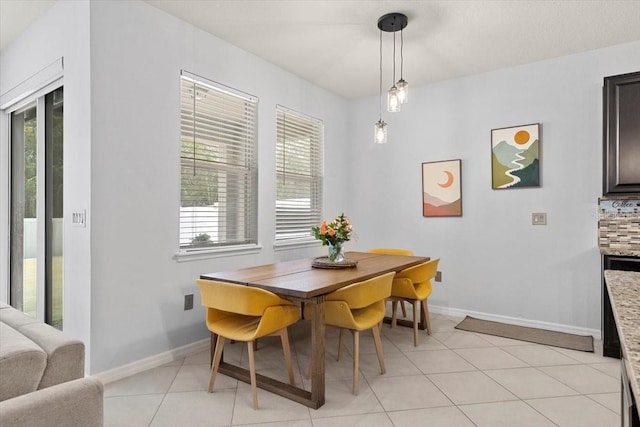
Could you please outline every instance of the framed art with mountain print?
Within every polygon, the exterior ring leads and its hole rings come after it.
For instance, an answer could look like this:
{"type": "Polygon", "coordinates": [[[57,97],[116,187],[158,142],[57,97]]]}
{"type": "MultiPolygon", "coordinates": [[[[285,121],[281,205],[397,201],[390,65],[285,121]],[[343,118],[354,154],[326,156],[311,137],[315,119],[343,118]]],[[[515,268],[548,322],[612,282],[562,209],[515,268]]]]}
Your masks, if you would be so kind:
{"type": "Polygon", "coordinates": [[[453,160],[441,161],[422,163],[423,217],[432,217],[462,216],[461,173],[461,159],[453,160]]]}
{"type": "Polygon", "coordinates": [[[540,187],[540,125],[539,123],[491,130],[492,166],[492,189],[502,189],[532,187],[540,187]]]}

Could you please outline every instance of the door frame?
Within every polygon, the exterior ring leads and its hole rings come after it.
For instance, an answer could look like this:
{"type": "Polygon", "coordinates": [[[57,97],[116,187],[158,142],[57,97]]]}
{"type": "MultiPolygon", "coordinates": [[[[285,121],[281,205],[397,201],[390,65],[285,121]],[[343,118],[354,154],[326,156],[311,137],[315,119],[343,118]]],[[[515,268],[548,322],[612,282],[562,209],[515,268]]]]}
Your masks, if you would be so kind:
{"type": "MultiPolygon", "coordinates": [[[[46,206],[44,199],[46,190],[45,183],[46,172],[45,149],[45,96],[59,88],[64,86],[64,80],[62,76],[62,68],[60,68],[58,77],[36,90],[25,89],[23,96],[19,96],[8,104],[0,105],[0,142],[0,207],[0,249],[0,300],[10,305],[11,291],[11,188],[12,184],[11,163],[12,154],[11,149],[11,137],[12,133],[11,114],[18,111],[35,102],[37,111],[37,190],[37,259],[36,318],[42,321],[47,319],[45,276],[46,264],[46,206]]],[[[39,81],[35,76],[22,83],[33,81],[39,81]]]]}

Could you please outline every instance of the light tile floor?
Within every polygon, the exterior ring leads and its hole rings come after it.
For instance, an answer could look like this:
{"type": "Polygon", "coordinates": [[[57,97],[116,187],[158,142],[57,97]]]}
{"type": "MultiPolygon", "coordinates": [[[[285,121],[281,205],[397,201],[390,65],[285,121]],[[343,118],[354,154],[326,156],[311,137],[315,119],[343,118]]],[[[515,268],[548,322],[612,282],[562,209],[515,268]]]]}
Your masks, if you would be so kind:
{"type": "MultiPolygon", "coordinates": [[[[255,426],[322,427],[345,426],[356,427],[397,426],[480,427],[509,426],[616,427],[620,425],[620,406],[619,360],[602,357],[600,347],[594,353],[585,353],[457,330],[453,328],[461,319],[432,313],[433,334],[429,336],[421,330],[418,347],[414,347],[411,328],[383,326],[383,344],[387,373],[380,375],[372,335],[365,333],[361,338],[360,393],[354,397],[351,392],[352,361],[350,340],[345,340],[347,349],[341,361],[337,362],[337,330],[327,329],[326,404],[317,411],[258,388],[259,410],[253,410],[250,385],[222,375],[217,376],[214,393],[206,392],[209,376],[208,351],[193,355],[110,384],[105,385],[105,426],[255,426]]],[[[297,383],[308,389],[310,385],[306,377],[310,353],[309,322],[300,322],[289,329],[297,383]]],[[[256,362],[258,372],[287,381],[279,337],[260,339],[256,362]]],[[[226,345],[224,358],[247,367],[246,345],[240,343],[226,345]]]]}

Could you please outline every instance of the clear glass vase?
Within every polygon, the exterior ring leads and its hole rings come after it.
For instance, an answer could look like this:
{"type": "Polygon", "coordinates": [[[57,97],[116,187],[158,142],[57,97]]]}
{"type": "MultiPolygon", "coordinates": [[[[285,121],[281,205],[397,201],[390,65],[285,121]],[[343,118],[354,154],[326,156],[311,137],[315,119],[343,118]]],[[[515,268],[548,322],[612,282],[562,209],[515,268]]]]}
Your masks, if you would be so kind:
{"type": "Polygon", "coordinates": [[[337,263],[344,261],[344,252],[343,241],[337,241],[333,243],[328,242],[328,257],[329,261],[337,263]]]}

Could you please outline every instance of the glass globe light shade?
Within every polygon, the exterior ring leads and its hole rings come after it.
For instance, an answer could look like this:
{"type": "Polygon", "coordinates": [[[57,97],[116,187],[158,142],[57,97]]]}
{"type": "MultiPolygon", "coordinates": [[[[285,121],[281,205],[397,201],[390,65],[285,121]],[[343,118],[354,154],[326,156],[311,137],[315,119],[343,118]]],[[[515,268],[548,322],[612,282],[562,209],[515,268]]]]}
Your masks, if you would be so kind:
{"type": "Polygon", "coordinates": [[[378,144],[383,144],[387,142],[387,125],[381,118],[379,121],[375,123],[374,128],[374,142],[378,144]]]}
{"type": "Polygon", "coordinates": [[[398,90],[396,86],[394,84],[388,92],[387,102],[387,106],[388,112],[399,112],[400,110],[400,101],[398,97],[398,90]]]}
{"type": "Polygon", "coordinates": [[[408,102],[408,97],[409,87],[408,82],[401,78],[396,84],[398,93],[398,98],[400,102],[400,104],[404,104],[408,102]]]}

